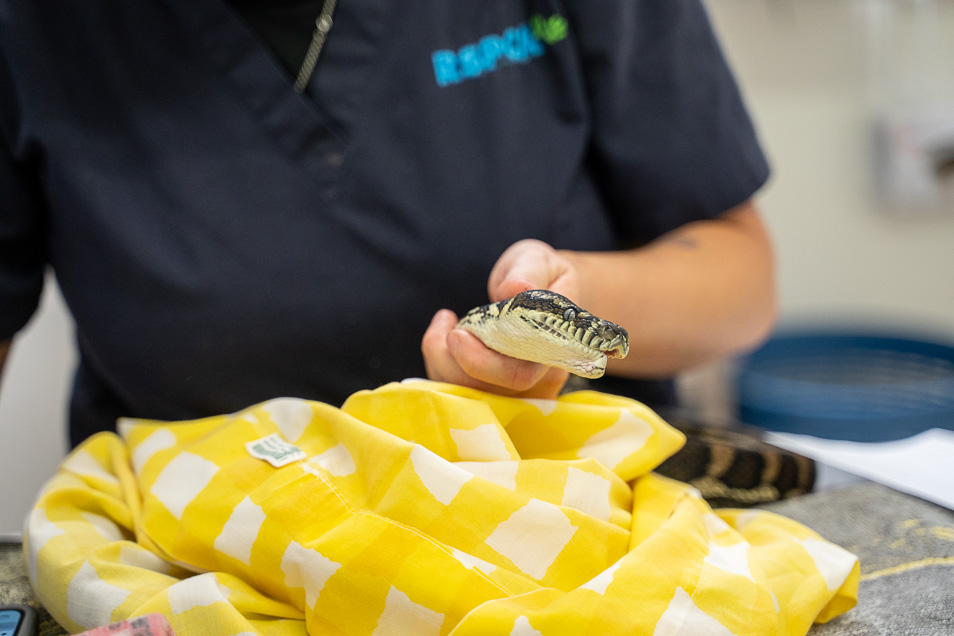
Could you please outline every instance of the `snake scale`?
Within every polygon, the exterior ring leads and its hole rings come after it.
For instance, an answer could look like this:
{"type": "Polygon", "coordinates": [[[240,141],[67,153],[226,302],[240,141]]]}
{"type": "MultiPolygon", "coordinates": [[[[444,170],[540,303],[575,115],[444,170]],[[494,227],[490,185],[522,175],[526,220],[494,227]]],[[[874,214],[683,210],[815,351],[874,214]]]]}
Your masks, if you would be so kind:
{"type": "MultiPolygon", "coordinates": [[[[629,352],[629,337],[626,329],[585,310],[564,296],[548,290],[531,290],[502,301],[473,308],[459,320],[458,327],[475,335],[488,347],[502,354],[563,369],[585,380],[570,383],[573,389],[584,388],[587,381],[601,377],[605,371],[608,358],[624,358],[629,352]]],[[[812,460],[762,442],[759,430],[742,427],[729,428],[703,425],[678,412],[659,413],[671,424],[686,434],[687,442],[683,448],[656,469],[658,473],[683,481],[697,488],[710,503],[717,506],[751,506],[810,492],[814,484],[815,468],[812,460]]]]}

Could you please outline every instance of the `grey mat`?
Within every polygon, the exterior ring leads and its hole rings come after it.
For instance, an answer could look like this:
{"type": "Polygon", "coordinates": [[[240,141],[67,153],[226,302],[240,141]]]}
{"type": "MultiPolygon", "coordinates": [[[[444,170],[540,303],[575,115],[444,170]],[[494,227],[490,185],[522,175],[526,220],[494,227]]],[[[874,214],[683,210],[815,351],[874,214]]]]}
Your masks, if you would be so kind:
{"type": "Polygon", "coordinates": [[[843,489],[823,492],[771,504],[763,507],[805,524],[829,540],[857,554],[861,560],[861,582],[858,607],[826,624],[813,626],[810,636],[954,636],[954,512],[874,483],[865,483],[843,489]]]}

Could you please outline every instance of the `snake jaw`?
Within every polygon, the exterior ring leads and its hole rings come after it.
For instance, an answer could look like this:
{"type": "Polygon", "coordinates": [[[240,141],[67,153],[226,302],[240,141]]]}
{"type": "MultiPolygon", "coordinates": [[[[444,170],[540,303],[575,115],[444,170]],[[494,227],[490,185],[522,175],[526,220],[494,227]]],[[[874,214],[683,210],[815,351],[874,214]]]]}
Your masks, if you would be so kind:
{"type": "Polygon", "coordinates": [[[608,321],[597,318],[594,315],[594,320],[598,321],[598,325],[593,328],[600,336],[603,340],[599,348],[609,357],[619,359],[625,358],[629,350],[629,345],[628,332],[622,327],[608,321]]]}
{"type": "Polygon", "coordinates": [[[629,348],[628,335],[625,329],[616,324],[599,318],[579,307],[563,296],[546,290],[530,290],[510,299],[473,309],[460,320],[458,327],[475,335],[489,348],[509,356],[557,367],[583,377],[598,378],[605,372],[607,357],[621,358],[626,356],[629,348]]]}

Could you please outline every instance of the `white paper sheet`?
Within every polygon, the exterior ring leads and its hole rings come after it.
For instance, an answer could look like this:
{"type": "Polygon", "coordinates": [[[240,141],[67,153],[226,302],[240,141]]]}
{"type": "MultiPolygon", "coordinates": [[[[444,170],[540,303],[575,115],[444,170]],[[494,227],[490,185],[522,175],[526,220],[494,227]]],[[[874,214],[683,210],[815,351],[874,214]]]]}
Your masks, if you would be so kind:
{"type": "Polygon", "coordinates": [[[942,429],[931,429],[911,437],[891,442],[867,443],[822,439],[810,436],[771,432],[766,435],[766,442],[798,453],[833,467],[883,484],[954,510],[954,431],[942,429]]]}

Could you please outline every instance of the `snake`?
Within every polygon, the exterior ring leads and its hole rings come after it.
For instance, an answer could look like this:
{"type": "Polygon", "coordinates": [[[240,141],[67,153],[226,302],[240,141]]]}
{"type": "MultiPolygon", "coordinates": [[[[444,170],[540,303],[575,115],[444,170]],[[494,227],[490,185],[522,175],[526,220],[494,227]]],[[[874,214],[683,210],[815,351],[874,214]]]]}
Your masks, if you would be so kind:
{"type": "Polygon", "coordinates": [[[520,293],[511,298],[472,309],[459,320],[457,327],[473,334],[489,348],[508,356],[560,368],[580,377],[594,379],[604,376],[608,358],[624,358],[629,352],[629,338],[627,330],[615,323],[600,318],[582,308],[564,296],[549,290],[536,289],[520,293]]]}
{"type": "MultiPolygon", "coordinates": [[[[471,309],[457,322],[457,327],[474,335],[489,348],[504,355],[562,369],[584,380],[582,386],[579,382],[567,383],[574,390],[587,387],[587,381],[604,376],[608,359],[623,359],[629,354],[629,331],[616,323],[603,319],[584,309],[566,297],[550,290],[536,289],[520,293],[510,298],[471,309]]],[[[686,444],[656,469],[657,473],[688,483],[713,505],[747,507],[811,492],[815,476],[815,466],[812,460],[763,442],[761,430],[740,425],[731,427],[703,425],[676,412],[663,418],[686,435],[686,444]]]]}

